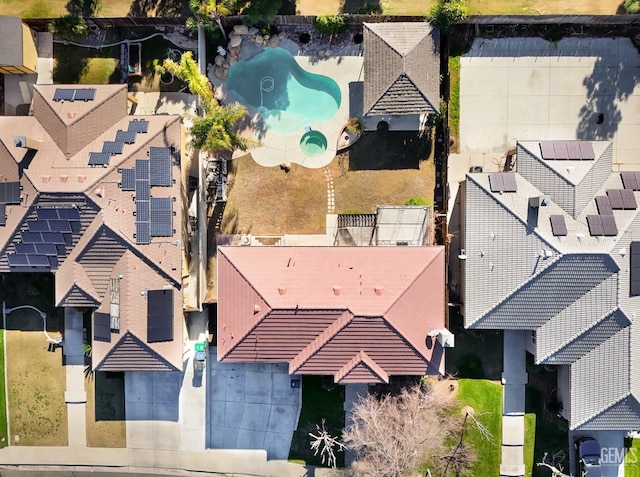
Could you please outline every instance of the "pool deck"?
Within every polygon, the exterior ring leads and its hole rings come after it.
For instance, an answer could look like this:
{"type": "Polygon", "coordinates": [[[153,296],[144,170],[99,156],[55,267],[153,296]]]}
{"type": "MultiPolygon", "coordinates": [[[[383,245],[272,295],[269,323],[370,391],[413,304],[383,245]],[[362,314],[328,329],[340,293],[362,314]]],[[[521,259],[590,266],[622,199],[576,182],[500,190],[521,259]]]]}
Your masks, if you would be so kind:
{"type": "MultiPolygon", "coordinates": [[[[287,136],[281,136],[266,128],[256,107],[247,107],[251,121],[241,133],[245,136],[260,140],[260,146],[250,150],[251,155],[258,164],[268,167],[278,166],[284,163],[296,163],[306,167],[315,169],[325,167],[335,158],[338,137],[349,117],[349,95],[350,83],[362,81],[363,69],[363,57],[358,55],[357,51],[347,50],[345,55],[338,53],[326,58],[300,56],[294,55],[295,59],[302,68],[311,73],[330,77],[337,83],[341,90],[342,100],[339,108],[335,115],[330,119],[320,123],[313,123],[308,125],[312,129],[322,132],[327,139],[328,147],[324,154],[311,157],[304,156],[300,147],[300,139],[304,133],[304,129],[295,134],[287,136]]],[[[216,89],[217,97],[224,103],[234,101],[227,89],[224,81],[219,80],[210,73],[209,78],[216,89]]]]}

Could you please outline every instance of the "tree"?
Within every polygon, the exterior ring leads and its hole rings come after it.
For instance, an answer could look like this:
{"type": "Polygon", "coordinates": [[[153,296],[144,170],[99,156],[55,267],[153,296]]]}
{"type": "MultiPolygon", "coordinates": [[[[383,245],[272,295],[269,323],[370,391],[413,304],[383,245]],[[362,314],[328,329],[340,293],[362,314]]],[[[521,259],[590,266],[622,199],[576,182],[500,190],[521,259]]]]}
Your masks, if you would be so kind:
{"type": "Polygon", "coordinates": [[[282,5],[282,0],[238,0],[236,6],[240,14],[245,16],[245,23],[250,25],[260,22],[270,22],[276,17],[278,12],[282,5]]]}
{"type": "Polygon", "coordinates": [[[624,2],[624,6],[627,12],[627,13],[634,14],[640,12],[640,0],[625,0],[624,2]]]}
{"type": "Polygon", "coordinates": [[[352,469],[356,475],[374,475],[382,477],[398,477],[415,470],[419,463],[426,462],[434,475],[444,475],[445,468],[456,469],[461,476],[473,461],[472,451],[462,441],[463,420],[454,410],[456,401],[447,384],[428,382],[403,389],[398,396],[387,395],[379,396],[369,395],[356,403],[352,411],[352,423],[343,433],[343,444],[355,453],[356,459],[353,464],[352,469]],[[453,442],[457,443],[453,446],[449,445],[453,442]]]}
{"type": "Polygon", "coordinates": [[[433,23],[444,32],[447,32],[453,24],[461,22],[469,16],[470,10],[465,0],[438,0],[438,3],[432,7],[427,17],[428,20],[433,23]]]}
{"type": "Polygon", "coordinates": [[[176,77],[187,84],[191,93],[198,95],[202,103],[208,103],[215,102],[211,86],[207,77],[200,73],[198,65],[193,59],[191,52],[186,52],[181,56],[180,64],[166,58],[161,66],[156,69],[160,73],[170,72],[176,77]]]}
{"type": "Polygon", "coordinates": [[[186,24],[187,28],[193,31],[197,30],[201,27],[212,33],[218,28],[226,41],[227,37],[221,22],[221,18],[231,14],[231,5],[229,0],[189,0],[189,6],[194,16],[187,19],[186,24]]]}

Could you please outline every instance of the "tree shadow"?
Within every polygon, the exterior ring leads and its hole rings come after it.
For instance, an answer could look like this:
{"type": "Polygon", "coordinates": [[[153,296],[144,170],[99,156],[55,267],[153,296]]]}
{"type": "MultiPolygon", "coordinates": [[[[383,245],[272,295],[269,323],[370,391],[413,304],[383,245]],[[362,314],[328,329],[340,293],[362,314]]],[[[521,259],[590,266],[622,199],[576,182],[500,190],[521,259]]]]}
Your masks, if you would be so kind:
{"type": "Polygon", "coordinates": [[[586,101],[579,111],[579,123],[577,127],[577,138],[587,140],[609,140],[613,138],[622,120],[622,114],[618,105],[621,101],[626,101],[633,92],[640,78],[640,68],[625,61],[612,61],[611,57],[601,56],[596,60],[591,74],[583,80],[583,85],[587,88],[586,101]]]}
{"type": "Polygon", "coordinates": [[[342,13],[359,14],[357,13],[368,14],[382,14],[383,10],[380,0],[343,0],[339,8],[339,12],[342,13]]]}
{"type": "Polygon", "coordinates": [[[86,18],[93,17],[97,14],[100,9],[100,0],[69,0],[65,6],[66,9],[70,15],[86,18]]]}
{"type": "Polygon", "coordinates": [[[365,170],[386,170],[419,169],[421,160],[427,160],[431,153],[431,130],[424,131],[386,131],[364,132],[362,136],[351,148],[346,154],[348,154],[350,171],[365,170]]]}
{"type": "Polygon", "coordinates": [[[145,17],[149,16],[164,17],[172,17],[179,16],[186,17],[192,14],[189,8],[189,4],[188,0],[133,0],[129,11],[128,16],[137,17],[145,17]]]}

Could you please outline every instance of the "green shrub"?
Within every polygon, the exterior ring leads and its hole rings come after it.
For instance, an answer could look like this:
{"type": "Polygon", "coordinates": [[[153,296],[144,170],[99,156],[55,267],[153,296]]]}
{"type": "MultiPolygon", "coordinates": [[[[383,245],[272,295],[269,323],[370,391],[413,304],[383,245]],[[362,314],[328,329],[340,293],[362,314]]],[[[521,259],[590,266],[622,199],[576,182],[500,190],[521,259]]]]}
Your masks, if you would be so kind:
{"type": "Polygon", "coordinates": [[[79,38],[87,35],[88,31],[88,26],[84,18],[72,15],[62,16],[51,21],[49,25],[49,31],[55,36],[66,38],[79,38]]]}
{"type": "Polygon", "coordinates": [[[465,0],[439,0],[437,4],[433,6],[428,15],[427,19],[434,24],[444,32],[447,32],[453,24],[461,22],[469,16],[470,10],[465,0]]]}
{"type": "Polygon", "coordinates": [[[625,0],[624,3],[624,7],[628,13],[633,14],[639,13],[640,11],[640,0],[625,0]]]}
{"type": "Polygon", "coordinates": [[[343,32],[347,29],[349,22],[347,15],[320,15],[315,18],[313,22],[313,26],[319,33],[326,34],[338,34],[343,32]]]}
{"type": "Polygon", "coordinates": [[[361,134],[363,131],[363,126],[361,120],[357,117],[350,117],[346,125],[346,129],[348,133],[355,135],[361,134]]]}
{"type": "Polygon", "coordinates": [[[407,206],[433,206],[433,200],[427,198],[421,197],[410,197],[405,201],[404,205],[407,206]]]}

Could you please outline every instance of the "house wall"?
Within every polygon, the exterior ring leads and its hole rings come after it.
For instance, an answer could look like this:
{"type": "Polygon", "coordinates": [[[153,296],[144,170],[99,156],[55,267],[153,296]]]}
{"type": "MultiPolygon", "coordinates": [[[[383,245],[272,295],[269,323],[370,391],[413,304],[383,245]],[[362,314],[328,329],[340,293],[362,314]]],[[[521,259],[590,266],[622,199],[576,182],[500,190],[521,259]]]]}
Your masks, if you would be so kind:
{"type": "Polygon", "coordinates": [[[364,130],[369,131],[376,131],[378,123],[381,121],[386,121],[389,125],[389,131],[417,131],[421,129],[426,119],[426,115],[419,115],[381,115],[363,116],[362,121],[364,130]]]}
{"type": "Polygon", "coordinates": [[[38,57],[34,33],[28,26],[23,24],[22,27],[22,49],[23,61],[22,65],[27,68],[35,72],[37,71],[37,63],[38,57]]]}
{"type": "Polygon", "coordinates": [[[519,143],[517,146],[517,172],[538,189],[545,194],[550,196],[553,201],[574,218],[577,214],[576,209],[575,187],[559,175],[540,160],[534,156],[519,143]]]}
{"type": "Polygon", "coordinates": [[[570,365],[558,366],[557,373],[557,399],[563,403],[563,409],[561,415],[570,422],[571,413],[570,384],[570,365]]]}
{"type": "Polygon", "coordinates": [[[5,75],[4,79],[5,115],[11,116],[16,114],[16,109],[19,105],[31,103],[33,95],[33,87],[36,81],[37,76],[24,74],[25,75],[5,75]]]}
{"type": "Polygon", "coordinates": [[[534,363],[536,360],[536,347],[535,343],[536,337],[536,332],[537,331],[533,330],[527,335],[526,342],[526,348],[527,352],[534,356],[534,363]]]}

